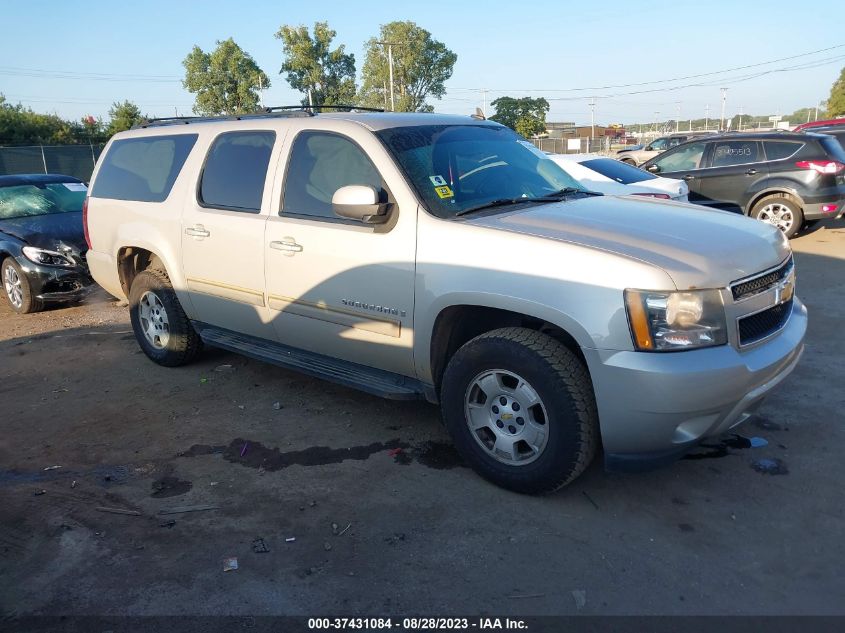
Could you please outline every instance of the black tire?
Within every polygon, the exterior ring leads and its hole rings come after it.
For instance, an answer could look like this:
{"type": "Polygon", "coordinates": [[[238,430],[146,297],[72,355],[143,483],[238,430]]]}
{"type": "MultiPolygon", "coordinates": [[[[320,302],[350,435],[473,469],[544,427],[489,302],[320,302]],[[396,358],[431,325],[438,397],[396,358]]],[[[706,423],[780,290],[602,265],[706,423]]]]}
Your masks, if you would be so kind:
{"type": "Polygon", "coordinates": [[[166,274],[161,270],[148,269],[137,275],[132,283],[129,296],[130,318],[134,333],[140,347],[151,360],[162,366],[174,367],[190,363],[202,349],[202,341],[192,326],[179,301],[166,274]],[[148,338],[142,325],[141,302],[147,293],[152,293],[160,301],[166,316],[168,337],[163,347],[158,347],[148,338]]]}
{"type": "Polygon", "coordinates": [[[802,229],[803,230],[811,229],[817,225],[821,222],[821,219],[814,219],[810,220],[805,220],[802,229]]]}
{"type": "Polygon", "coordinates": [[[525,328],[512,327],[495,330],[476,337],[460,348],[450,360],[443,376],[441,391],[441,405],[445,424],[459,452],[477,473],[501,487],[521,493],[536,494],[553,492],[574,480],[586,469],[596,454],[598,442],[598,418],[592,386],[587,370],[578,357],[561,343],[546,334],[525,328]],[[502,463],[482,446],[469,426],[464,406],[475,379],[485,371],[495,369],[513,372],[528,382],[541,400],[546,412],[547,437],[545,447],[534,460],[523,465],[502,463]]]}
{"type": "Polygon", "coordinates": [[[41,311],[44,307],[44,303],[33,295],[28,278],[20,266],[12,256],[5,258],[0,266],[0,283],[3,289],[3,294],[14,312],[21,314],[33,313],[41,311]],[[19,285],[20,299],[17,305],[12,299],[10,287],[7,283],[7,268],[12,274],[14,279],[18,280],[19,285]]]}
{"type": "Polygon", "coordinates": [[[793,196],[787,193],[778,193],[763,197],[753,206],[749,215],[753,218],[760,220],[768,221],[760,217],[762,214],[770,212],[766,208],[775,205],[781,205],[789,210],[792,215],[792,222],[788,229],[780,227],[786,237],[789,239],[793,238],[801,229],[804,223],[803,214],[799,201],[793,196]]]}

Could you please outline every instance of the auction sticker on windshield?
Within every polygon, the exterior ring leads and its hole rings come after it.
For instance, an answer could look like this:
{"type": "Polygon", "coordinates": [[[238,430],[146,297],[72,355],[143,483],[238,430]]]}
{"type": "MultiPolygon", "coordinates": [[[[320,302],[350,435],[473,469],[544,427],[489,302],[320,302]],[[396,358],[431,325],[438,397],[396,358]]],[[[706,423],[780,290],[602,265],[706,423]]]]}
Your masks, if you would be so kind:
{"type": "Polygon", "coordinates": [[[440,199],[450,198],[454,195],[450,187],[448,186],[438,186],[440,187],[435,187],[435,191],[440,199]]]}

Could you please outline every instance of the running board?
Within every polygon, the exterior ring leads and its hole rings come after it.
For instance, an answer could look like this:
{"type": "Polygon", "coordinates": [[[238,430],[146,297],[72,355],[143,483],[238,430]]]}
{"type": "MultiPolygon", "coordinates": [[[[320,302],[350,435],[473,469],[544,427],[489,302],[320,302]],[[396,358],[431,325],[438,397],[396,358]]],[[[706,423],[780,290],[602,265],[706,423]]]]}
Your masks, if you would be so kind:
{"type": "Polygon", "coordinates": [[[264,339],[242,334],[200,323],[193,323],[204,343],[282,367],[296,371],[385,398],[395,400],[411,400],[426,399],[426,393],[432,389],[414,379],[390,372],[384,371],[302,350],[264,339]]]}

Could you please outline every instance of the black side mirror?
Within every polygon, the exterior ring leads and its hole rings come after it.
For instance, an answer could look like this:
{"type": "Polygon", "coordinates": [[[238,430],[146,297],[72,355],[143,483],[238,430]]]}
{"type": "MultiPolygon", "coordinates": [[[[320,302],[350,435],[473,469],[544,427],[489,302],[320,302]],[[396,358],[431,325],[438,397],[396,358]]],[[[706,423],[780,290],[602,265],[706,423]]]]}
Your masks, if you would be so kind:
{"type": "Polygon", "coordinates": [[[653,147],[650,145],[649,145],[644,148],[645,151],[655,151],[653,147]]]}

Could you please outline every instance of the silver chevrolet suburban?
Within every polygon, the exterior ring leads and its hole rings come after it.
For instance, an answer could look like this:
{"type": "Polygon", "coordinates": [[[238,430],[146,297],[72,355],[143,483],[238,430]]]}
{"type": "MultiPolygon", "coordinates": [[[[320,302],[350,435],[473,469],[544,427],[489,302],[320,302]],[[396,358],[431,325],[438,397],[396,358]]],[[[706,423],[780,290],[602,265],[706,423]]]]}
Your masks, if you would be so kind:
{"type": "Polygon", "coordinates": [[[155,120],[113,137],[97,164],[84,213],[90,273],[111,294],[129,300],[132,325],[141,349],[155,362],[168,367],[189,363],[206,343],[384,397],[435,401],[459,452],[479,474],[508,489],[532,493],[552,491],[572,481],[589,465],[601,443],[608,469],[642,469],[673,460],[704,440],[741,424],[794,368],[802,352],[808,312],[794,293],[795,272],[790,248],[781,231],[752,219],[675,202],[604,196],[583,189],[544,154],[503,125],[468,117],[392,113],[283,111],[237,117],[155,120]]]}

